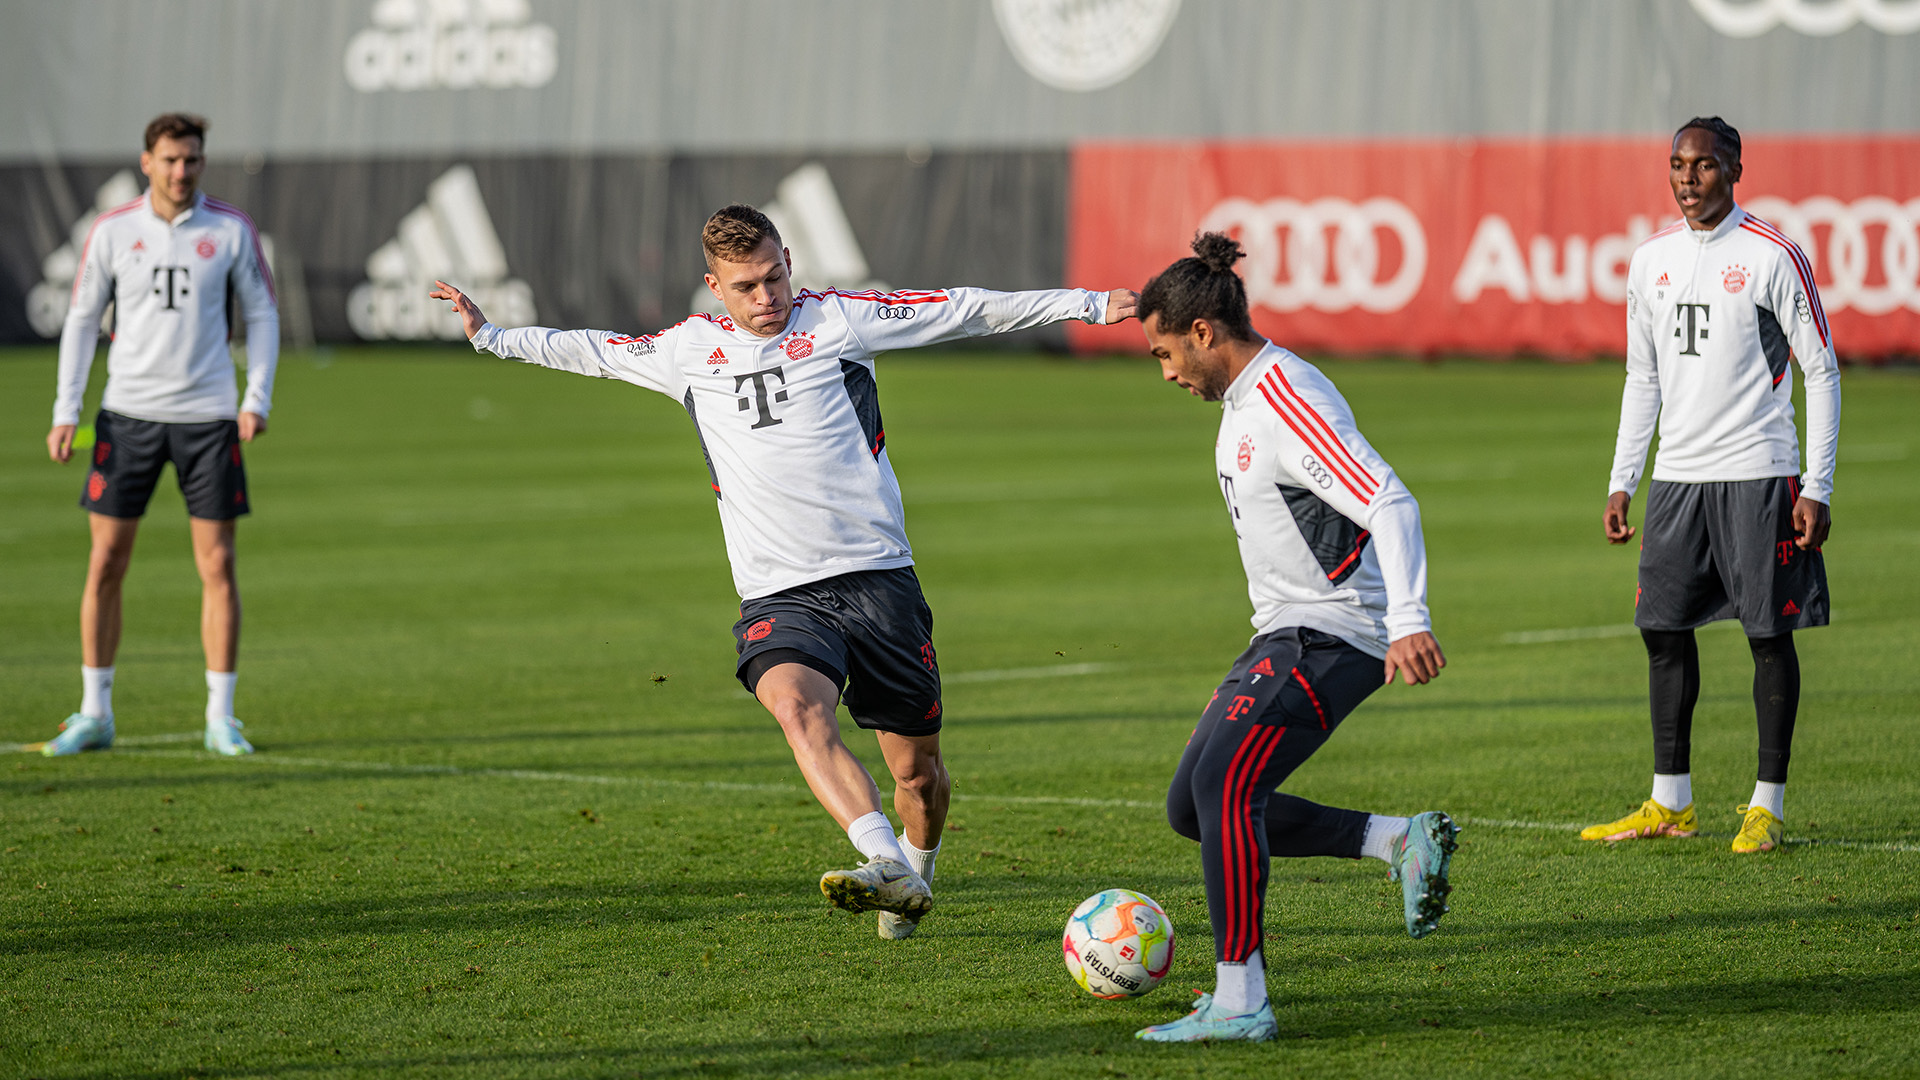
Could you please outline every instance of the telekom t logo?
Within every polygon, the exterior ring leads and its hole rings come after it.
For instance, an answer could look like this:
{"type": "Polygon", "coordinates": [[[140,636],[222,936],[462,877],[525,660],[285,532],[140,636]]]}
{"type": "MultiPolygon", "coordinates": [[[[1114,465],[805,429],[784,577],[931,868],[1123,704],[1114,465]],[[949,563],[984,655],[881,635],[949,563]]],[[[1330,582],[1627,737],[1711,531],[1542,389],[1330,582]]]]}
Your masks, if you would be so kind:
{"type": "MultiPolygon", "coordinates": [[[[758,418],[751,429],[758,429],[784,423],[773,416],[770,408],[767,376],[776,377],[783,386],[785,381],[782,367],[775,367],[733,376],[737,393],[750,380],[754,386],[754,393],[751,399],[743,394],[738,400],[738,411],[746,411],[757,406],[758,418]]],[[[784,388],[771,392],[771,401],[785,403],[789,396],[784,388]]]]}
{"type": "Polygon", "coordinates": [[[176,301],[183,299],[189,294],[190,268],[173,266],[156,266],[153,271],[154,288],[152,294],[164,297],[164,307],[168,310],[178,310],[176,301]]]}
{"type": "Polygon", "coordinates": [[[1256,703],[1256,698],[1244,695],[1236,695],[1225,714],[1226,722],[1236,722],[1245,717],[1256,703]]]}
{"type": "Polygon", "coordinates": [[[1686,345],[1681,351],[1681,355],[1700,356],[1696,348],[1696,340],[1707,340],[1710,305],[1697,303],[1681,303],[1676,305],[1676,316],[1682,324],[1676,326],[1674,336],[1686,338],[1686,345]]]}

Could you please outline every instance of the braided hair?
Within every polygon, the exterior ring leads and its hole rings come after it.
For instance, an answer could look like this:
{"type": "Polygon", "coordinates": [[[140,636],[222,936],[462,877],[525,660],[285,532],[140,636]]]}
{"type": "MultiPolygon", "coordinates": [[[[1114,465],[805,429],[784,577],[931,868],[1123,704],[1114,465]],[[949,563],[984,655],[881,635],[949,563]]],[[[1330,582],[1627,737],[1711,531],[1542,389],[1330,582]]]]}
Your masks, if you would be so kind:
{"type": "Polygon", "coordinates": [[[1178,260],[1148,282],[1140,297],[1137,314],[1141,322],[1158,313],[1162,332],[1186,333],[1197,319],[1208,319],[1228,336],[1243,341],[1255,340],[1244,283],[1232,267],[1246,254],[1239,243],[1222,232],[1197,233],[1191,245],[1195,255],[1178,260]]]}
{"type": "Polygon", "coordinates": [[[1675,141],[1687,130],[1697,128],[1708,132],[1713,136],[1724,159],[1724,164],[1729,167],[1738,167],[1741,156],[1741,138],[1736,128],[1717,116],[1707,117],[1696,117],[1681,126],[1674,134],[1675,141]]]}

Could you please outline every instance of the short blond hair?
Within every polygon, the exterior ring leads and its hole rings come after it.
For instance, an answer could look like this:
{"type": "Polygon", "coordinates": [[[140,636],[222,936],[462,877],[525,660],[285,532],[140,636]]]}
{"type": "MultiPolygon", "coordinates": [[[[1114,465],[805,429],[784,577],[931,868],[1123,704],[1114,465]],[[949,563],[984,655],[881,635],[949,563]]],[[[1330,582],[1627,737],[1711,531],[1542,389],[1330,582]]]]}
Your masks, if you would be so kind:
{"type": "Polygon", "coordinates": [[[747,204],[731,204],[715,212],[705,223],[702,233],[702,247],[708,267],[712,269],[717,259],[732,262],[743,261],[771,238],[777,246],[782,246],[779,234],[772,222],[764,213],[747,204]]]}

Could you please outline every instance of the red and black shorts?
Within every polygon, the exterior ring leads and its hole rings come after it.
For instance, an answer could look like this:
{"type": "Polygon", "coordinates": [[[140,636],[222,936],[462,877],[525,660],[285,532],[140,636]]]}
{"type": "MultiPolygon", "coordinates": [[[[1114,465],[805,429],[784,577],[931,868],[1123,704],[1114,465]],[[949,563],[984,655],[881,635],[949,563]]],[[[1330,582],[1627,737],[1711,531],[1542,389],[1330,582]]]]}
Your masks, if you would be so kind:
{"type": "Polygon", "coordinates": [[[238,425],[233,419],[198,423],[165,423],[128,418],[102,409],[96,419],[92,460],[79,505],[90,512],[118,518],[142,518],[165,465],[172,462],[190,516],[208,520],[229,520],[250,513],[238,425]]]}
{"type": "Polygon", "coordinates": [[[738,655],[737,677],[751,693],[766,671],[781,663],[798,663],[820,672],[844,689],[843,701],[857,726],[910,737],[938,734],[942,724],[941,683],[932,637],[932,615],[912,568],[904,568],[856,572],[814,582],[744,602],[734,630],[738,655]]]}

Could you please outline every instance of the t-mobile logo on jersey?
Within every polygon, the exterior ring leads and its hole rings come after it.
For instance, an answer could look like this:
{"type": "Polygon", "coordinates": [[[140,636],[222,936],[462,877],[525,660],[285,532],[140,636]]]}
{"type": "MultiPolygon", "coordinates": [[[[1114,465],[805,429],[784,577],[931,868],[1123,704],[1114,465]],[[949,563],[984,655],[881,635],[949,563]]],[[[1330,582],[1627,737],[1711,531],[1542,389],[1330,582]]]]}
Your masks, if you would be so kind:
{"type": "Polygon", "coordinates": [[[1686,343],[1681,351],[1681,355],[1699,356],[1696,346],[1697,342],[1708,338],[1708,324],[1710,313],[1710,305],[1697,303],[1681,303],[1676,305],[1676,316],[1678,323],[1673,336],[1677,338],[1685,337],[1686,343]]]}
{"type": "Polygon", "coordinates": [[[163,297],[164,309],[171,311],[181,310],[176,301],[183,301],[190,293],[190,269],[186,267],[170,266],[158,266],[153,269],[153,295],[163,297]]]}
{"type": "Polygon", "coordinates": [[[769,402],[787,402],[789,395],[785,389],[778,389],[768,393],[767,376],[774,376],[784,385],[785,380],[782,367],[776,367],[734,376],[735,389],[738,393],[749,380],[754,386],[753,396],[749,397],[743,394],[738,400],[738,411],[744,412],[757,407],[758,418],[751,428],[758,429],[777,425],[784,422],[773,416],[769,402]]]}

